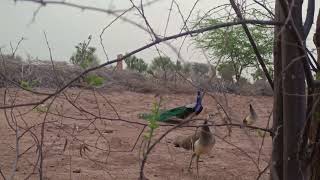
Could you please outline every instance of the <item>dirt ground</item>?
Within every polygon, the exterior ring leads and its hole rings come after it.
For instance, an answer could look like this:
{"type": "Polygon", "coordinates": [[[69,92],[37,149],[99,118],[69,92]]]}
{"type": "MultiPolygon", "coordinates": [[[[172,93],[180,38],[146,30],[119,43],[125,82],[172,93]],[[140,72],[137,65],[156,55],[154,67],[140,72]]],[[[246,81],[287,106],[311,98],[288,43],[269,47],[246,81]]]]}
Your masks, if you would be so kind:
{"type": "MultiPolygon", "coordinates": [[[[43,171],[44,179],[57,180],[72,179],[76,180],[129,179],[138,179],[139,173],[139,154],[142,140],[148,127],[136,143],[138,137],[144,126],[136,123],[148,123],[138,118],[138,114],[144,112],[150,112],[153,103],[160,99],[151,93],[145,94],[125,91],[111,92],[74,89],[69,89],[62,94],[56,97],[46,116],[47,107],[53,99],[48,100],[45,107],[40,107],[33,109],[29,106],[6,110],[7,117],[2,109],[0,113],[0,169],[6,178],[10,177],[18,153],[17,168],[14,179],[39,179],[39,150],[41,139],[41,122],[45,120],[43,146],[43,171]],[[18,125],[18,147],[16,143],[16,133],[9,127],[7,119],[12,126],[18,125]],[[85,146],[89,148],[80,154],[80,149],[85,146]],[[72,106],[72,102],[77,106],[72,106]]],[[[211,153],[200,158],[199,168],[200,174],[198,179],[223,180],[249,180],[256,179],[260,171],[264,169],[268,163],[271,151],[271,138],[267,133],[259,159],[259,148],[262,141],[261,132],[253,131],[236,127],[232,128],[231,137],[225,137],[229,131],[224,125],[210,129],[216,133],[216,143],[211,153]]],[[[169,133],[154,149],[149,156],[145,168],[145,174],[147,178],[152,180],[169,179],[184,179],[188,180],[197,179],[195,166],[191,172],[187,171],[191,155],[190,151],[175,147],[172,143],[178,135],[188,135],[194,132],[196,128],[184,127],[169,133]]],[[[218,108],[217,101],[222,104],[234,123],[239,123],[249,111],[249,102],[253,105],[259,117],[258,122],[254,125],[266,128],[272,107],[272,97],[262,97],[242,96],[227,94],[213,94],[213,98],[206,94],[203,104],[204,109],[198,118],[207,118],[209,113],[223,112],[218,108]]],[[[6,105],[13,103],[17,104],[34,102],[46,97],[25,92],[11,89],[6,98],[6,105]]],[[[195,101],[195,94],[171,94],[161,96],[165,99],[161,108],[169,108],[187,104],[195,101]]],[[[156,139],[171,127],[159,127],[155,133],[154,139],[156,139]]],[[[214,120],[215,124],[224,124],[222,117],[216,116],[214,120]]],[[[0,89],[0,101],[3,106],[5,90],[0,89]]],[[[269,173],[268,171],[259,179],[267,179],[269,173]]]]}

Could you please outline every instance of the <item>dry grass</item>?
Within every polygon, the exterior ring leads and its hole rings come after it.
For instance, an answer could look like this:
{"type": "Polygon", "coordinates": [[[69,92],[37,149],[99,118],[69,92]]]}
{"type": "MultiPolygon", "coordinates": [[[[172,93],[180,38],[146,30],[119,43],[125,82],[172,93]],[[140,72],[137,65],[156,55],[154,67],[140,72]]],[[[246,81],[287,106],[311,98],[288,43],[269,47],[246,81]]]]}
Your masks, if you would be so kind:
{"type": "MultiPolygon", "coordinates": [[[[238,86],[232,83],[228,83],[218,78],[213,78],[211,81],[209,77],[197,78],[198,82],[191,82],[186,78],[176,74],[172,73],[166,81],[146,74],[142,74],[129,70],[115,71],[113,67],[99,69],[89,73],[97,74],[105,79],[104,84],[102,88],[111,91],[128,91],[144,93],[194,93],[195,89],[192,83],[205,89],[211,92],[224,92],[245,95],[265,95],[269,96],[272,95],[272,91],[266,81],[258,81],[254,84],[250,84],[248,83],[238,86]]],[[[23,81],[32,83],[34,88],[38,87],[43,88],[57,88],[62,84],[69,82],[83,71],[80,67],[69,64],[65,62],[54,62],[54,69],[51,61],[23,61],[18,58],[11,58],[7,55],[5,59],[0,65],[0,69],[10,81],[20,84],[23,81]]],[[[69,87],[87,87],[86,83],[81,79],[73,84],[69,87]]],[[[4,77],[0,76],[0,87],[4,87],[6,81],[5,81],[4,77]]],[[[14,87],[12,83],[9,86],[14,87]]]]}

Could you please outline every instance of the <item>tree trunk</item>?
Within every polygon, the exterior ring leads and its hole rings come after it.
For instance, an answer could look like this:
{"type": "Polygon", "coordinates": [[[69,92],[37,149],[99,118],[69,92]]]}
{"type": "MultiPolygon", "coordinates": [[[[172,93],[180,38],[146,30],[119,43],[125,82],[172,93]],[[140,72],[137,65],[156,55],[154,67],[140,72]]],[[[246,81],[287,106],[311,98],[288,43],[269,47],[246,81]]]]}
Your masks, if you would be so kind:
{"type": "Polygon", "coordinates": [[[283,150],[283,180],[303,180],[303,174],[301,170],[301,165],[298,158],[298,142],[300,142],[300,134],[306,118],[305,113],[306,115],[305,76],[303,61],[307,60],[303,58],[303,52],[298,45],[299,41],[293,27],[294,26],[298,29],[299,35],[303,35],[302,14],[302,6],[303,0],[288,0],[288,4],[290,7],[293,2],[294,4],[291,10],[291,14],[292,22],[282,28],[281,41],[282,70],[283,103],[283,150]],[[299,59],[299,62],[294,60],[299,59]]]}
{"type": "MultiPolygon", "coordinates": [[[[314,145],[314,151],[313,156],[311,159],[311,175],[310,180],[319,180],[320,178],[320,146],[317,142],[318,137],[317,136],[319,129],[320,123],[320,105],[319,101],[320,95],[319,96],[320,91],[320,87],[315,90],[315,95],[316,109],[314,115],[313,113],[313,118],[311,122],[311,127],[309,135],[309,140],[311,145],[314,145]]],[[[319,64],[320,62],[320,12],[319,10],[316,26],[316,32],[314,35],[313,40],[315,45],[317,49],[317,56],[318,54],[317,60],[319,64]]],[[[316,75],[316,79],[320,81],[320,74],[319,71],[316,75]]]]}
{"type": "MultiPolygon", "coordinates": [[[[274,34],[274,47],[273,51],[274,61],[274,98],[273,121],[273,131],[276,132],[273,136],[272,161],[270,168],[271,173],[270,180],[279,180],[283,179],[283,151],[283,111],[282,78],[281,74],[282,70],[281,47],[281,38],[280,31],[281,27],[275,25],[274,34]]],[[[283,11],[281,15],[281,9],[279,1],[276,1],[275,8],[276,21],[283,21],[284,18],[283,11]]]]}

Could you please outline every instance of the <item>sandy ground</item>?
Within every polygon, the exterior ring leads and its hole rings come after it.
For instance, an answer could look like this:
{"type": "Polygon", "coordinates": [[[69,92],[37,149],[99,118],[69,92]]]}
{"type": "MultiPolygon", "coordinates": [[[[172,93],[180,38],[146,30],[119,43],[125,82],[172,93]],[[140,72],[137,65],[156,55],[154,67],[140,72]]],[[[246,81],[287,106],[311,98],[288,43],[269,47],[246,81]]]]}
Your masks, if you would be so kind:
{"type": "MultiPolygon", "coordinates": [[[[125,122],[125,121],[143,123],[147,122],[138,118],[138,114],[142,112],[150,112],[152,105],[158,98],[153,94],[142,94],[130,92],[94,92],[89,90],[69,89],[62,95],[58,96],[54,101],[47,116],[41,108],[33,109],[29,107],[16,108],[12,111],[7,109],[7,114],[11,125],[15,124],[12,118],[16,121],[19,127],[18,133],[21,137],[19,139],[17,168],[14,179],[39,179],[39,165],[38,161],[39,153],[37,146],[41,140],[41,123],[45,119],[43,146],[43,171],[44,179],[54,180],[59,179],[89,180],[116,179],[138,179],[139,171],[139,152],[142,136],[134,147],[137,138],[144,126],[138,124],[125,122]],[[80,146],[87,145],[88,149],[80,155],[80,146]],[[66,100],[66,96],[77,105],[77,109],[66,100]],[[117,113],[124,121],[116,120],[117,113]],[[87,112],[79,112],[83,109],[87,112]]],[[[262,139],[258,132],[244,129],[232,128],[231,137],[221,138],[228,134],[227,127],[215,127],[216,143],[211,153],[200,158],[199,168],[200,174],[199,179],[215,179],[220,180],[227,179],[234,180],[255,179],[259,175],[257,164],[260,170],[264,169],[269,160],[271,149],[271,138],[267,134],[258,162],[259,150],[262,139]]],[[[146,177],[153,180],[164,179],[197,179],[195,167],[189,173],[187,169],[191,156],[191,152],[183,149],[174,147],[172,143],[178,135],[188,135],[194,132],[196,128],[184,127],[170,133],[158,144],[148,157],[145,169],[146,177]]],[[[252,103],[260,119],[256,125],[260,127],[266,127],[272,108],[272,97],[252,97],[246,96],[214,94],[215,99],[223,104],[234,123],[238,123],[248,112],[248,104],[252,103]]],[[[3,109],[0,113],[0,169],[7,178],[11,175],[17,150],[15,132],[9,127],[3,109]]],[[[196,95],[188,94],[174,94],[170,95],[163,95],[164,101],[161,108],[169,108],[194,102],[196,95]]],[[[32,102],[39,100],[44,97],[20,91],[16,92],[11,89],[9,94],[12,96],[6,98],[7,105],[13,102],[16,104],[32,102]]],[[[204,100],[204,110],[198,117],[207,118],[208,114],[221,111],[213,98],[207,95],[204,100]]],[[[171,127],[159,127],[155,133],[155,140],[171,127]]],[[[4,103],[4,90],[0,89],[0,102],[4,103]]],[[[219,116],[214,119],[216,124],[224,123],[219,116]]],[[[260,178],[267,179],[269,171],[260,178]]]]}

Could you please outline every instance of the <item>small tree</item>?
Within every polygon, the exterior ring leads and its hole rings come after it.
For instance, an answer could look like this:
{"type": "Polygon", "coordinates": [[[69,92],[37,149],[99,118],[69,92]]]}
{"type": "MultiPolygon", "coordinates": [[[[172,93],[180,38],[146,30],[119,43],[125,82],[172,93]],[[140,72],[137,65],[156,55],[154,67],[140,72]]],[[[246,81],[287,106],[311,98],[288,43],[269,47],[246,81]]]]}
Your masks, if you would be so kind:
{"type": "MultiPolygon", "coordinates": [[[[223,64],[227,63],[232,66],[232,69],[227,69],[233,71],[235,76],[236,81],[239,81],[241,77],[244,70],[248,68],[252,68],[256,69],[258,66],[256,59],[256,56],[248,39],[246,35],[241,26],[234,26],[232,27],[222,28],[207,32],[202,35],[197,37],[196,40],[198,46],[206,49],[209,51],[209,55],[214,59],[221,59],[221,60],[218,64],[223,64]]],[[[248,25],[249,29],[257,44],[260,53],[265,60],[265,62],[268,66],[272,66],[272,53],[273,43],[272,29],[264,26],[256,26],[248,25]]],[[[204,27],[212,25],[221,23],[222,22],[212,18],[208,18],[201,21],[199,25],[200,27],[204,27]]]]}
{"type": "MultiPolygon", "coordinates": [[[[75,46],[76,50],[76,51],[72,56],[70,59],[70,61],[72,64],[79,65],[81,68],[86,69],[90,67],[91,67],[99,65],[99,61],[96,55],[95,54],[96,48],[92,47],[89,47],[89,42],[85,42],[85,40],[83,43],[79,43],[79,44],[75,46]]],[[[99,76],[95,74],[86,74],[84,80],[88,86],[93,87],[97,87],[102,85],[104,81],[104,78],[99,76]]]]}
{"type": "Polygon", "coordinates": [[[89,43],[88,43],[84,41],[83,43],[79,43],[79,44],[75,46],[76,50],[76,51],[72,56],[69,61],[73,64],[78,65],[83,68],[85,69],[89,67],[95,66],[99,64],[99,61],[96,55],[95,54],[96,48],[92,47],[88,47],[89,43]]]}
{"type": "Polygon", "coordinates": [[[147,69],[148,68],[148,64],[144,62],[144,60],[140,58],[138,58],[135,56],[131,56],[129,57],[124,60],[127,65],[127,68],[133,70],[138,71],[140,73],[145,72],[147,69]]]}
{"type": "Polygon", "coordinates": [[[163,73],[163,79],[166,80],[167,80],[167,76],[168,72],[174,70],[175,65],[171,60],[169,57],[157,57],[153,59],[150,68],[151,70],[159,73],[163,73]]]}

